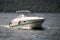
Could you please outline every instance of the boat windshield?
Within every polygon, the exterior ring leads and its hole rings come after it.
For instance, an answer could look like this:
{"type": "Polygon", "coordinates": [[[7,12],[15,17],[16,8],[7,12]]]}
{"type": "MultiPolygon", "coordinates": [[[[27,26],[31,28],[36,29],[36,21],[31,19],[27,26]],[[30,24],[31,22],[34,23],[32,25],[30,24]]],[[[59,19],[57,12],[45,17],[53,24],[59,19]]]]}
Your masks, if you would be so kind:
{"type": "Polygon", "coordinates": [[[19,10],[21,11],[16,11],[16,13],[17,13],[22,17],[27,16],[31,16],[31,12],[28,10],[19,10]]]}

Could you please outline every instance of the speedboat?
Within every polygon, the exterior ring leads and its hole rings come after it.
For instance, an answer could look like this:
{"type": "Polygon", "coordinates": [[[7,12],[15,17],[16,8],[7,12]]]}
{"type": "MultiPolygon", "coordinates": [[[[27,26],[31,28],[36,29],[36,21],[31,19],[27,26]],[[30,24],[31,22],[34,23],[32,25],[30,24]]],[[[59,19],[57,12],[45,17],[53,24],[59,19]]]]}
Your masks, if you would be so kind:
{"type": "Polygon", "coordinates": [[[20,14],[20,15],[12,20],[9,24],[10,27],[18,28],[23,29],[31,29],[39,27],[41,27],[41,26],[45,19],[43,18],[45,17],[39,17],[35,16],[37,17],[33,16],[26,16],[23,14],[28,13],[26,14],[31,13],[29,10],[19,10],[21,11],[16,11],[16,13],[20,14]],[[22,13],[22,14],[21,15],[21,13],[22,13]]]}

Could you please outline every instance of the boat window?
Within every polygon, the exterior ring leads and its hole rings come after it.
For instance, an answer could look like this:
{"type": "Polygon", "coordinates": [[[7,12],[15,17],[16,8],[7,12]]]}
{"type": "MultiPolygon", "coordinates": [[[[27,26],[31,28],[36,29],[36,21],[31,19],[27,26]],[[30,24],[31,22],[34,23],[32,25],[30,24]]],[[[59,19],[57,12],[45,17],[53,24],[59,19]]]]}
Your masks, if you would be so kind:
{"type": "Polygon", "coordinates": [[[13,23],[11,22],[10,22],[9,25],[13,23]]]}
{"type": "Polygon", "coordinates": [[[20,24],[22,22],[20,21],[17,23],[20,24]]]}
{"type": "Polygon", "coordinates": [[[26,22],[25,20],[24,22],[26,22]]]}

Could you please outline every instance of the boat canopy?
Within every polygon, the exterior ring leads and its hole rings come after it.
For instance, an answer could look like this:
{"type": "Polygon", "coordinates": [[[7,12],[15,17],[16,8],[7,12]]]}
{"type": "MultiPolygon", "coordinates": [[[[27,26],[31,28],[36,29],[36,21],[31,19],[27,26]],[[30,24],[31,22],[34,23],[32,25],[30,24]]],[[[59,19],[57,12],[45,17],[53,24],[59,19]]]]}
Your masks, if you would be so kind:
{"type": "Polygon", "coordinates": [[[30,11],[28,10],[18,10],[20,11],[16,11],[16,13],[30,13],[30,11]]]}

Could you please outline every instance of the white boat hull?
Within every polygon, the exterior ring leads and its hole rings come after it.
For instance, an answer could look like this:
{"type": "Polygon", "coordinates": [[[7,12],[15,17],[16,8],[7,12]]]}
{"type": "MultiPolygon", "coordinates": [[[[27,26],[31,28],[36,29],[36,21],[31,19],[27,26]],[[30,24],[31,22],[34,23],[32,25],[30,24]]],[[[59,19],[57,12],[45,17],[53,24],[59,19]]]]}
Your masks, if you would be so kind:
{"type": "Polygon", "coordinates": [[[12,26],[9,27],[12,27],[20,29],[33,29],[37,27],[41,27],[41,26],[44,21],[44,19],[41,19],[37,20],[30,20],[26,21],[26,23],[16,25],[12,26]]]}

